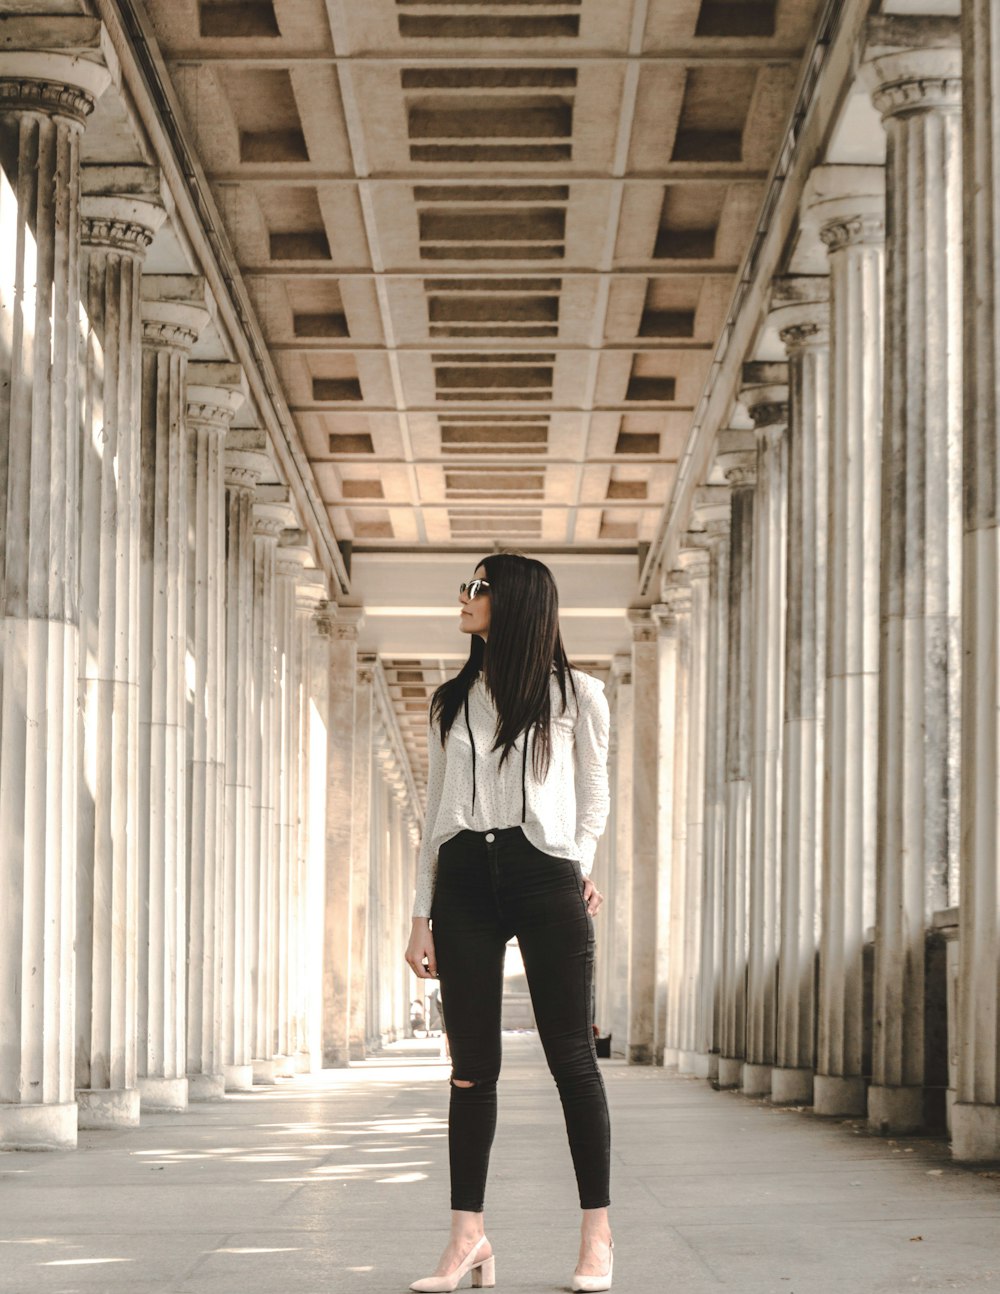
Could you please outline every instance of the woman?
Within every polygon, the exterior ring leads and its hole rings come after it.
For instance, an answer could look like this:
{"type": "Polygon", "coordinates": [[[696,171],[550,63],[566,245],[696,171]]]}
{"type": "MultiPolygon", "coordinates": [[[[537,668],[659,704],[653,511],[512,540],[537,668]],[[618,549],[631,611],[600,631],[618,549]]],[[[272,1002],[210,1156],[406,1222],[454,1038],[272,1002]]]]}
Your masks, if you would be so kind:
{"type": "Polygon", "coordinates": [[[570,1288],[578,1291],[611,1288],[612,1243],[609,1225],[610,1128],[605,1086],[597,1064],[592,1015],[594,917],[603,899],[588,875],[610,808],[607,772],[609,712],[601,681],[569,666],[559,630],[557,590],[551,572],[542,562],[508,551],[482,559],[471,582],[460,585],[461,630],[471,636],[470,656],[457,676],[439,687],[430,701],[427,807],[406,961],[419,977],[438,977],[453,1061],[449,1103],[449,1150],[452,1220],[451,1237],[434,1274],[410,1285],[414,1291],[452,1291],[470,1270],[474,1285],[494,1285],[495,1264],[483,1217],[486,1176],[497,1116],[497,1082],[501,1061],[501,1007],[505,945],[516,934],[524,963],[539,1035],[562,1102],[582,1212],[580,1255],[570,1288]]]}

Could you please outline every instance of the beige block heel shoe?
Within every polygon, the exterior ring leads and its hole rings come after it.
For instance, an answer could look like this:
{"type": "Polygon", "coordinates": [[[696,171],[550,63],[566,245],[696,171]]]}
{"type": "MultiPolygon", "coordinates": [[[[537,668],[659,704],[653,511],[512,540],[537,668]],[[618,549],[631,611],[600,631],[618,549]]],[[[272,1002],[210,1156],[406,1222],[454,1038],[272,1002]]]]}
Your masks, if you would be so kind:
{"type": "Polygon", "coordinates": [[[484,1234],[475,1244],[455,1271],[447,1275],[422,1278],[412,1283],[409,1288],[427,1294],[443,1294],[448,1291],[454,1291],[465,1275],[471,1271],[471,1284],[473,1288],[493,1287],[495,1283],[495,1255],[477,1259],[476,1255],[486,1239],[484,1234]]]}
{"type": "Polygon", "coordinates": [[[574,1273],[570,1288],[574,1291],[607,1291],[612,1287],[613,1256],[614,1242],[612,1238],[609,1249],[609,1265],[607,1274],[599,1276],[589,1275],[579,1275],[574,1273]]]}

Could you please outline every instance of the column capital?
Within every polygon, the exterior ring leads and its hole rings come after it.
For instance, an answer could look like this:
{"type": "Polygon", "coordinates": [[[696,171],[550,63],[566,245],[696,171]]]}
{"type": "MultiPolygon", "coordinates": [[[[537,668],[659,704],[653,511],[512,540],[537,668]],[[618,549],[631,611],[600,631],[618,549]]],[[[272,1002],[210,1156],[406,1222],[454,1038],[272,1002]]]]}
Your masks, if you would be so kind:
{"type": "Polygon", "coordinates": [[[778,331],[780,339],[791,355],[812,347],[822,347],[829,344],[829,276],[781,276],[772,281],[769,320],[778,331]]]}
{"type": "Polygon", "coordinates": [[[721,522],[724,527],[728,527],[731,510],[731,490],[729,486],[707,485],[695,490],[692,508],[692,517],[706,530],[711,522],[721,522]]]}
{"type": "Polygon", "coordinates": [[[225,484],[227,488],[241,490],[246,493],[253,493],[261,477],[271,471],[273,466],[268,449],[267,434],[263,428],[242,428],[228,433],[225,448],[225,484]]]}
{"type": "Polygon", "coordinates": [[[155,166],[123,165],[83,165],[81,169],[81,243],[89,247],[121,251],[142,257],[167,214],[161,197],[159,168],[155,166]]]}
{"type": "Polygon", "coordinates": [[[194,275],[144,275],[141,284],[141,313],[143,328],[143,344],[151,347],[190,350],[210,317],[210,297],[206,281],[203,277],[194,275]]]}
{"type": "Polygon", "coordinates": [[[831,253],[851,244],[884,244],[885,182],[885,167],[869,165],[827,165],[816,166],[809,176],[803,201],[804,217],[817,230],[819,239],[831,253]]]}
{"type": "Polygon", "coordinates": [[[939,110],[954,112],[960,111],[962,82],[960,19],[945,16],[880,15],[869,18],[866,30],[866,49],[861,71],[871,88],[873,103],[884,119],[920,112],[939,110]]]}
{"type": "Polygon", "coordinates": [[[771,428],[788,426],[788,366],[786,362],[748,362],[743,364],[740,398],[750,417],[758,434],[771,428]]]}
{"type": "Polygon", "coordinates": [[[677,556],[678,567],[686,573],[690,582],[708,579],[710,564],[709,541],[706,531],[687,531],[681,537],[681,547],[677,556]]]}
{"type": "Polygon", "coordinates": [[[359,606],[344,606],[331,603],[330,606],[335,608],[335,617],[332,622],[331,637],[338,640],[357,642],[359,632],[365,622],[365,616],[364,609],[359,606]]]}
{"type": "Polygon", "coordinates": [[[613,655],[610,670],[612,680],[618,684],[631,683],[632,671],[632,659],[631,652],[618,652],[613,655]]]}
{"type": "Polygon", "coordinates": [[[308,548],[303,546],[282,544],[280,536],[275,561],[275,574],[294,583],[297,587],[306,571],[312,568],[313,559],[312,554],[308,548]]]}
{"type": "Polygon", "coordinates": [[[356,678],[359,686],[369,686],[373,684],[378,662],[377,653],[359,652],[357,656],[356,671],[356,678]]]}
{"type": "Polygon", "coordinates": [[[626,616],[630,626],[633,643],[653,642],[656,638],[656,629],[650,609],[646,607],[629,607],[626,611],[626,616]]]}
{"type": "Polygon", "coordinates": [[[187,369],[187,416],[189,423],[213,427],[224,432],[228,429],[236,412],[248,398],[248,388],[244,371],[239,364],[191,361],[187,369]]]}
{"type": "Polygon", "coordinates": [[[668,607],[669,611],[675,618],[690,611],[691,597],[690,576],[686,570],[681,567],[667,572],[663,581],[661,589],[662,602],[668,607]]]}
{"type": "Polygon", "coordinates": [[[754,487],[756,483],[756,455],[755,451],[719,454],[716,460],[719,469],[723,474],[732,490],[745,489],[754,487]]]}
{"type": "Polygon", "coordinates": [[[282,531],[294,525],[296,520],[294,510],[289,503],[270,501],[261,501],[258,496],[253,505],[253,532],[255,536],[270,539],[276,542],[282,531]]]}
{"type": "Polygon", "coordinates": [[[84,122],[118,70],[117,59],[100,19],[81,16],[36,16],[25,14],[3,18],[2,39],[3,48],[0,54],[0,108],[44,113],[65,117],[79,124],[84,122]]]}

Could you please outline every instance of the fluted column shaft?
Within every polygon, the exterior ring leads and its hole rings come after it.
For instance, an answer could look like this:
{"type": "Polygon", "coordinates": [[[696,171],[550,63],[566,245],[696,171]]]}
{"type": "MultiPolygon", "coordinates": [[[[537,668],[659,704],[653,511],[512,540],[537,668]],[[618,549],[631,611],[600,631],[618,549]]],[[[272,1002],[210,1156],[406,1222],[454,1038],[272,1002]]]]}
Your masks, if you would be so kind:
{"type": "Polygon", "coordinates": [[[722,919],[719,1087],[737,1087],[741,1078],[746,1042],[747,889],[749,872],[751,812],[750,759],[750,688],[752,661],[756,456],[740,455],[722,465],[732,491],[729,560],[727,666],[725,739],[725,833],[721,891],[722,919]]]}
{"type": "Polygon", "coordinates": [[[776,978],[780,906],[781,763],[784,678],[788,462],[786,365],[745,365],[745,379],[755,384],[743,393],[757,431],[758,450],[753,559],[753,636],[751,690],[751,845],[748,906],[747,1047],[741,1086],[746,1095],[765,1095],[771,1091],[771,1072],[776,1056],[776,978]]]}
{"type": "Polygon", "coordinates": [[[327,763],[323,959],[323,1067],[346,1067],[351,1059],[350,1036],[352,905],[352,827],[354,812],[354,788],[355,704],[358,621],[355,617],[345,618],[343,608],[337,618],[326,616],[323,625],[328,646],[327,677],[327,763]]]}
{"type": "Polygon", "coordinates": [[[824,813],[815,1109],[825,1115],[864,1115],[867,1105],[864,1046],[864,943],[866,930],[874,925],[875,856],[877,797],[883,280],[884,270],[883,197],[844,199],[840,214],[824,225],[821,235],[829,250],[831,310],[831,372],[827,632],[824,763],[826,794],[824,813]]]}
{"type": "Polygon", "coordinates": [[[277,539],[285,521],[266,504],[255,503],[253,521],[253,574],[252,647],[253,675],[250,758],[251,762],[251,917],[250,973],[253,1022],[251,1047],[255,1081],[272,1081],[275,1075],[274,1060],[277,1048],[277,1001],[278,861],[275,849],[275,813],[276,769],[274,728],[276,673],[275,611],[275,559],[277,539]]]}
{"type": "Polygon", "coordinates": [[[351,923],[350,990],[350,1055],[353,1060],[363,1060],[367,1053],[370,1019],[367,988],[370,957],[370,876],[373,863],[372,832],[373,795],[373,747],[375,726],[374,673],[377,657],[359,653],[356,670],[356,683],[354,695],[354,735],[352,796],[353,808],[351,851],[351,923]]]}
{"type": "Polygon", "coordinates": [[[5,483],[0,495],[0,749],[0,1039],[0,1147],[76,1144],[78,1111],[75,1099],[73,960],[75,894],[77,749],[75,737],[78,648],[79,454],[78,377],[80,142],[84,124],[108,78],[106,70],[90,63],[79,75],[74,59],[52,55],[0,55],[0,227],[5,251],[0,263],[0,473],[5,483]]]}
{"type": "Polygon", "coordinates": [[[965,353],[962,747],[960,950],[957,1099],[952,1109],[952,1153],[961,1160],[1000,1160],[1000,864],[998,860],[1000,788],[1000,658],[997,651],[997,623],[1000,606],[1000,484],[997,449],[1000,320],[996,273],[1000,258],[998,227],[997,159],[1000,136],[998,117],[1000,7],[991,0],[971,0],[963,6],[966,292],[969,314],[965,353]]]}
{"type": "Polygon", "coordinates": [[[888,141],[885,403],[883,434],[878,814],[873,1080],[869,1095],[869,1122],[875,1130],[902,1132],[923,1125],[925,1069],[925,938],[933,913],[957,897],[959,736],[962,375],[962,280],[960,57],[957,47],[906,51],[874,59],[875,101],[885,120],[888,141]]]}
{"type": "Polygon", "coordinates": [[[613,870],[613,952],[608,964],[611,977],[609,997],[612,1055],[627,1058],[631,953],[632,835],[634,825],[631,809],[632,800],[634,693],[631,670],[631,653],[619,653],[613,658],[612,667],[615,679],[611,744],[608,757],[614,761],[611,774],[612,814],[614,819],[613,870]]]}
{"type": "Polygon", "coordinates": [[[187,476],[186,371],[188,354],[208,313],[188,300],[170,300],[146,279],[142,306],[141,523],[139,594],[140,723],[139,728],[139,885],[138,1068],[143,1108],[181,1109],[187,1106],[186,1049],[186,737],[187,561],[187,476]]]}
{"type": "Polygon", "coordinates": [[[644,700],[634,717],[632,793],[633,839],[632,896],[628,1057],[630,1064],[653,1064],[654,1055],[654,1026],[656,999],[658,857],[657,785],[658,727],[658,656],[656,627],[648,610],[633,608],[628,612],[632,631],[632,683],[644,700]]]}
{"type": "Polygon", "coordinates": [[[76,947],[77,1095],[80,1127],[135,1126],[139,1121],[136,1022],[138,891],[139,623],[141,319],[139,294],[142,260],[164,213],[160,207],[123,196],[84,196],[81,244],[81,301],[87,322],[81,353],[80,590],[81,650],[77,812],[78,820],[76,947]]]}
{"type": "Polygon", "coordinates": [[[663,870],[663,882],[668,889],[666,1020],[663,1064],[668,1067],[679,1066],[683,1036],[683,1012],[685,977],[685,933],[688,921],[687,898],[687,845],[688,815],[687,811],[691,664],[691,594],[689,578],[682,568],[669,572],[662,595],[673,621],[675,638],[675,653],[672,740],[672,832],[667,863],[663,870]]]}
{"type": "Polygon", "coordinates": [[[296,905],[299,888],[296,878],[298,855],[298,767],[300,666],[298,637],[296,584],[308,555],[302,550],[284,546],[277,551],[275,571],[275,603],[276,677],[274,723],[274,745],[277,762],[274,845],[277,868],[277,949],[276,1056],[281,1058],[279,1072],[294,1073],[294,1001],[298,986],[295,971],[297,919],[296,905]]]}
{"type": "Polygon", "coordinates": [[[246,1090],[252,1086],[250,960],[251,943],[256,944],[256,928],[251,924],[254,871],[252,865],[251,766],[253,691],[253,586],[254,575],[253,500],[257,482],[268,467],[268,459],[260,443],[253,448],[227,449],[225,456],[226,516],[226,592],[225,647],[226,662],[225,739],[225,849],[222,876],[222,975],[219,1006],[221,1018],[220,1038],[222,1069],[227,1090],[246,1090]]]}
{"type": "Polygon", "coordinates": [[[212,1099],[224,1094],[220,994],[222,982],[224,921],[222,872],[225,854],[225,721],[226,667],[225,635],[226,547],[225,438],[237,409],[245,401],[243,372],[235,364],[189,363],[187,376],[189,564],[188,593],[188,654],[193,667],[187,734],[187,881],[188,903],[187,1064],[190,1100],[212,1099]]]}
{"type": "Polygon", "coordinates": [[[727,491],[724,501],[708,509],[694,509],[705,525],[708,572],[705,647],[704,790],[701,925],[698,973],[694,1072],[701,1077],[717,1079],[721,1020],[722,885],[725,845],[725,736],[727,669],[730,502],[727,491]]]}
{"type": "MultiPolygon", "coordinates": [[[[664,1065],[668,1031],[668,1002],[670,990],[670,881],[673,852],[675,723],[677,679],[677,621],[671,609],[665,601],[651,608],[657,622],[658,670],[658,756],[657,760],[658,800],[658,847],[656,997],[654,1029],[654,1064],[664,1065]]],[[[677,1058],[675,1049],[667,1061],[675,1065],[677,1058]]]]}
{"type": "Polygon", "coordinates": [[[822,846],[824,717],[826,634],[826,596],[829,430],[829,309],[827,280],[792,280],[788,283],[798,296],[812,298],[776,312],[789,367],[788,488],[782,759],[778,986],[775,1065],[771,1078],[771,1101],[810,1103],[812,1098],[820,874],[822,846]]]}
{"type": "Polygon", "coordinates": [[[698,1052],[699,1028],[699,996],[704,908],[705,723],[707,691],[708,586],[709,562],[704,534],[688,532],[681,541],[686,545],[678,555],[678,562],[689,580],[690,604],[688,631],[688,712],[686,722],[685,792],[684,905],[680,1002],[678,1069],[682,1073],[698,1073],[700,1068],[698,1052]]]}

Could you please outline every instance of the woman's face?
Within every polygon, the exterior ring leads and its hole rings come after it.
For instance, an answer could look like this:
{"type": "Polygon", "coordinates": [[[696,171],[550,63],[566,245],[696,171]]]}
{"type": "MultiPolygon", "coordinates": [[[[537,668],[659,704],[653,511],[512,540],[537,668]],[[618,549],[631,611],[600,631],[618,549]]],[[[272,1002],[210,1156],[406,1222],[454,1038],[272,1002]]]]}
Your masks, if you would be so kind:
{"type": "MultiPolygon", "coordinates": [[[[478,596],[470,600],[467,591],[459,594],[459,600],[462,605],[460,616],[460,628],[463,633],[477,633],[486,641],[490,620],[490,589],[480,589],[478,596]]],[[[488,579],[487,573],[483,565],[478,565],[472,578],[488,579]]]]}

